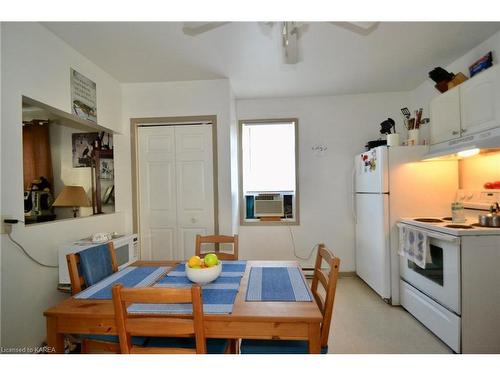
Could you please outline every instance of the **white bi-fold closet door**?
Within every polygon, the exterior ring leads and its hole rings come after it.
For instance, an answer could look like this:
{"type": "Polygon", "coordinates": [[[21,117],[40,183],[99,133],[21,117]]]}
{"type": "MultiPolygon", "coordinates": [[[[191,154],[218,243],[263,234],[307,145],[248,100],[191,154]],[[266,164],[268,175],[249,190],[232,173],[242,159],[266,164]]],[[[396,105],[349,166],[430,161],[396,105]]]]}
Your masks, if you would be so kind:
{"type": "Polygon", "coordinates": [[[185,259],[194,254],[196,234],[214,234],[214,176],[212,134],[212,125],[202,125],[181,125],[141,126],[138,130],[138,159],[139,225],[141,244],[141,254],[143,259],[159,260],[174,259],[185,259]]]}

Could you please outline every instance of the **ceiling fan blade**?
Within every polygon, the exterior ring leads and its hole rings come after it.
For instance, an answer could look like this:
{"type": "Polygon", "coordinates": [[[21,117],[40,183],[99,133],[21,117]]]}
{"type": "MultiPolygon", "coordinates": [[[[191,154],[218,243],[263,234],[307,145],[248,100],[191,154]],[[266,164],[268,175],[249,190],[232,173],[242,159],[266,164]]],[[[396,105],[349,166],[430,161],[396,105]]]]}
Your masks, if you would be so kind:
{"type": "Polygon", "coordinates": [[[332,24],[341,27],[357,34],[365,36],[371,34],[374,30],[378,28],[380,22],[329,22],[332,24]]]}
{"type": "Polygon", "coordinates": [[[185,22],[184,21],[182,30],[185,35],[194,36],[201,34],[229,23],[230,22],[185,22]]]}

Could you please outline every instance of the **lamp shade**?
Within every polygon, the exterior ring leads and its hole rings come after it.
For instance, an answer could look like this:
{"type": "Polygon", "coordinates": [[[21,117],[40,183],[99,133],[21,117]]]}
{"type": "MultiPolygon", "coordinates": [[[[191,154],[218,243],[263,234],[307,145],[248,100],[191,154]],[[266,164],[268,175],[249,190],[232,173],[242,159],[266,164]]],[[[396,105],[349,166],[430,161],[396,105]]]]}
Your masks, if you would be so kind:
{"type": "Polygon", "coordinates": [[[60,207],[89,207],[90,203],[85,191],[82,186],[65,186],[53,204],[53,206],[60,207]]]}

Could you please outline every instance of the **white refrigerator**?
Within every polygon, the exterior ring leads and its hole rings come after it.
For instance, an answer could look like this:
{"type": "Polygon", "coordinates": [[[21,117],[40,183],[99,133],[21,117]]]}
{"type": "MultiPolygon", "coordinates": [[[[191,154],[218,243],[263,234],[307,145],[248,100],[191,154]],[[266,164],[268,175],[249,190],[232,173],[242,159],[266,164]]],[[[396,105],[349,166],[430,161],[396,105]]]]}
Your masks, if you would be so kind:
{"type": "Polygon", "coordinates": [[[354,161],[353,180],[353,211],[356,229],[355,245],[356,273],[363,280],[388,303],[399,306],[399,258],[398,253],[399,237],[396,224],[399,219],[405,217],[435,217],[450,216],[451,204],[458,188],[458,162],[453,160],[443,161],[420,161],[428,151],[428,146],[393,147],[381,146],[356,156],[354,161]]]}

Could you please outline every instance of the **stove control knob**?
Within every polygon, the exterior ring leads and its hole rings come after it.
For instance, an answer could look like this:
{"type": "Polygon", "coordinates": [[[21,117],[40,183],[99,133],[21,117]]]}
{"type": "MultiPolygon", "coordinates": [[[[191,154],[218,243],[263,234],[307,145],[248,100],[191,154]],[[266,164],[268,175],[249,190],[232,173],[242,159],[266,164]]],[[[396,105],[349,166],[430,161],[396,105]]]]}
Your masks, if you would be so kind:
{"type": "Polygon", "coordinates": [[[471,200],[473,197],[473,193],[468,193],[466,197],[467,200],[471,200]]]}
{"type": "Polygon", "coordinates": [[[458,198],[459,200],[460,201],[461,201],[465,200],[465,195],[464,194],[460,194],[458,198]]]}

